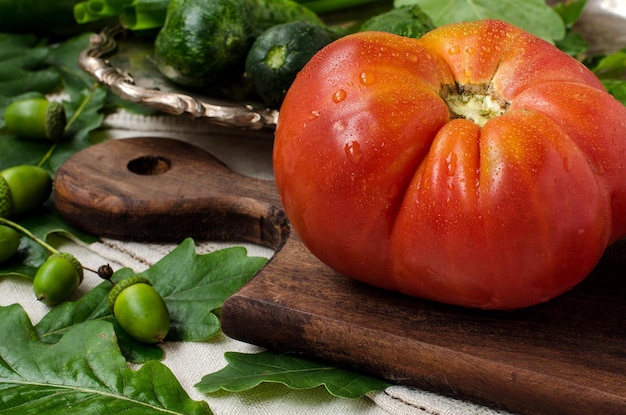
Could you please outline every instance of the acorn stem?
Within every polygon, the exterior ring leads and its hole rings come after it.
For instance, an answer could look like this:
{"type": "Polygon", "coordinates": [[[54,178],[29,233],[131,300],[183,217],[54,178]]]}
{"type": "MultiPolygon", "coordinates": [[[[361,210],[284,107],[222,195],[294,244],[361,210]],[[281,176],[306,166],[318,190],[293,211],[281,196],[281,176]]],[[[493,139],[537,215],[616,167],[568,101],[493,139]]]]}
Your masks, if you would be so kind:
{"type": "Polygon", "coordinates": [[[35,235],[30,231],[24,227],[6,218],[0,217],[0,223],[4,224],[16,230],[37,243],[47,250],[50,254],[57,254],[60,252],[56,249],[43,240],[35,235]]]}
{"type": "Polygon", "coordinates": [[[40,160],[38,164],[37,163],[37,167],[43,167],[43,166],[50,158],[56,149],[58,144],[59,143],[55,142],[44,155],[40,160]]]}

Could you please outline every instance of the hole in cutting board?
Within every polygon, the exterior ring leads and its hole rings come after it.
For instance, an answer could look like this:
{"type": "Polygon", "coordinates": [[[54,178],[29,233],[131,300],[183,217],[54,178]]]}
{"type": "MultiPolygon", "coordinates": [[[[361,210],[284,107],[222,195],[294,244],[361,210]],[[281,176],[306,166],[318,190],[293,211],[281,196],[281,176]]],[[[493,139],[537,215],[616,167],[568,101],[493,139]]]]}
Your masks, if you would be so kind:
{"type": "Polygon", "coordinates": [[[160,156],[147,155],[131,160],[127,166],[128,170],[136,174],[143,175],[159,175],[168,171],[171,166],[171,161],[165,158],[160,156]]]}

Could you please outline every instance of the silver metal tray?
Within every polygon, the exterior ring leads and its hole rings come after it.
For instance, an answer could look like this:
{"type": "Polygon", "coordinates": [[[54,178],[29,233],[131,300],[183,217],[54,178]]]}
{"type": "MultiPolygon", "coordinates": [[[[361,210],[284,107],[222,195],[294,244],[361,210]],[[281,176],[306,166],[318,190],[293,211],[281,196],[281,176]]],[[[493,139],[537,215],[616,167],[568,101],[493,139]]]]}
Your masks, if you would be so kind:
{"type": "MultiPolygon", "coordinates": [[[[126,100],[173,115],[184,115],[196,118],[205,118],[218,125],[254,130],[266,128],[275,128],[279,110],[265,107],[256,103],[247,103],[241,100],[215,98],[214,95],[226,95],[226,91],[215,91],[216,94],[205,95],[197,91],[188,91],[166,79],[158,70],[153,60],[153,45],[152,40],[133,37],[120,26],[113,26],[91,36],[89,46],[79,55],[79,65],[97,81],[111,89],[113,93],[126,100]]],[[[236,96],[238,86],[224,86],[233,88],[230,96],[236,96]]]]}

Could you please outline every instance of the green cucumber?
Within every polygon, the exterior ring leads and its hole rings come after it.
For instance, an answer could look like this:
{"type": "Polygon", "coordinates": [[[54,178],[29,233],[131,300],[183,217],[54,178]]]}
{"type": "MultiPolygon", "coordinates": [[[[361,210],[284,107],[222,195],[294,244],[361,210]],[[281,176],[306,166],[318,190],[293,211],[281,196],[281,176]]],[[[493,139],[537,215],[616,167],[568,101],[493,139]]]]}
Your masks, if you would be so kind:
{"type": "Polygon", "coordinates": [[[299,4],[292,0],[256,0],[252,12],[253,15],[255,35],[258,36],[266,30],[276,25],[296,21],[306,21],[321,26],[325,26],[320,17],[309,9],[299,4]]]}
{"type": "Polygon", "coordinates": [[[361,25],[359,31],[380,31],[387,32],[407,37],[418,38],[436,27],[430,17],[424,13],[420,7],[416,5],[412,6],[407,5],[396,8],[384,13],[375,16],[369,19],[361,25]]]}
{"type": "Polygon", "coordinates": [[[170,0],[165,21],[155,40],[154,51],[157,66],[164,76],[178,84],[190,87],[199,87],[212,84],[219,80],[234,79],[242,75],[243,69],[240,62],[244,59],[253,40],[247,24],[250,20],[251,0],[170,0]]]}
{"type": "Polygon", "coordinates": [[[269,27],[290,21],[303,20],[322,25],[321,20],[310,10],[290,0],[170,0],[165,21],[155,40],[155,60],[158,68],[165,77],[181,85],[194,88],[212,86],[220,82],[238,79],[243,75],[248,51],[256,38],[269,27]]]}
{"type": "Polygon", "coordinates": [[[315,54],[325,46],[335,40],[337,36],[333,31],[317,24],[305,21],[296,21],[273,26],[267,30],[258,37],[250,49],[246,61],[246,76],[255,91],[266,105],[272,107],[279,107],[285,95],[298,73],[311,58],[315,54]]]}

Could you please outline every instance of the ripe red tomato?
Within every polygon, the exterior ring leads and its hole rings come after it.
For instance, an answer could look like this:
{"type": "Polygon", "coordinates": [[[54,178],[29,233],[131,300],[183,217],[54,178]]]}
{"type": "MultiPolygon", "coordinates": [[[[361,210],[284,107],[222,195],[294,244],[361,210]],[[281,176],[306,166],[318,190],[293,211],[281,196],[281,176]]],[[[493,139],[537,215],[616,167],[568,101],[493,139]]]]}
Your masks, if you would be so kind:
{"type": "Polygon", "coordinates": [[[339,39],[314,56],[292,85],[281,108],[275,137],[274,164],[277,187],[294,230],[315,256],[342,274],[374,285],[418,297],[469,307],[489,309],[513,309],[544,302],[572,288],[591,271],[608,245],[626,234],[626,108],[607,93],[598,79],[584,66],[549,43],[501,21],[487,20],[443,26],[417,40],[376,32],[359,33],[339,39]]]}

